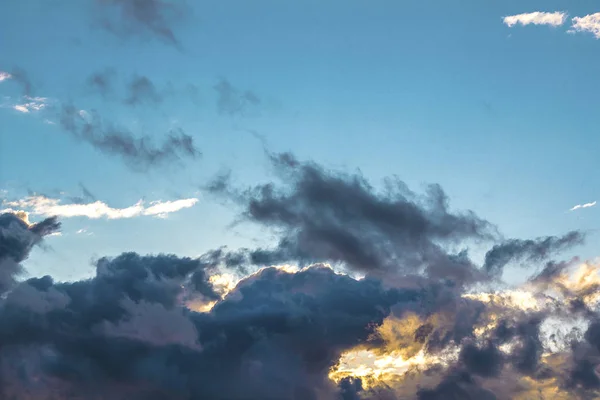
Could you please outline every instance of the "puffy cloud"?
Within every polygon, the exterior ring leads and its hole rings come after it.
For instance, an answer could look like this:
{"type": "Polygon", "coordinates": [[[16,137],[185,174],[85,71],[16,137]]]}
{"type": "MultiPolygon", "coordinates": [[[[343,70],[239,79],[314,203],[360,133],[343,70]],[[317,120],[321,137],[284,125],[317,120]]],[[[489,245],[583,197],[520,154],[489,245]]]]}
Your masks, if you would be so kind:
{"type": "Polygon", "coordinates": [[[518,24],[525,26],[530,24],[539,25],[561,26],[565,23],[567,16],[566,12],[541,12],[537,11],[535,12],[518,14],[504,17],[503,21],[507,26],[512,27],[518,24]]]}
{"type": "Polygon", "coordinates": [[[131,206],[124,208],[114,208],[101,201],[97,200],[89,203],[77,202],[69,204],[62,204],[60,199],[49,198],[41,195],[35,195],[19,200],[2,202],[5,206],[27,210],[29,214],[44,216],[58,216],[63,218],[82,217],[93,219],[105,218],[108,219],[121,219],[132,218],[142,216],[151,216],[163,218],[170,214],[193,206],[198,202],[198,198],[192,198],[169,201],[157,201],[151,202],[147,205],[141,200],[131,206]]]}
{"type": "Polygon", "coordinates": [[[572,26],[570,32],[587,32],[591,33],[598,39],[600,39],[600,13],[596,13],[578,17],[574,17],[572,21],[572,26]]]}

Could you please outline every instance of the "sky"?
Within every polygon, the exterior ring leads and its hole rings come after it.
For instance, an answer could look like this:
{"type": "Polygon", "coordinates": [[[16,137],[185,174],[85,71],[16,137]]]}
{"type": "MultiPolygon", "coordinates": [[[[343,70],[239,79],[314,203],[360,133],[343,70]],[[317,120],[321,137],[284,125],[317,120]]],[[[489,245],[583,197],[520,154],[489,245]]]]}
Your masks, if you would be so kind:
{"type": "MultiPolygon", "coordinates": [[[[549,267],[546,261],[567,262],[575,257],[591,266],[599,255],[600,194],[594,173],[600,169],[598,100],[600,59],[600,6],[591,1],[511,1],[494,4],[478,1],[305,1],[9,0],[0,7],[0,210],[8,224],[33,236],[21,253],[7,289],[29,278],[52,275],[57,293],[75,299],[69,288],[98,280],[101,261],[118,270],[123,252],[151,257],[135,263],[161,263],[159,254],[175,254],[182,260],[212,258],[209,264],[235,268],[233,274],[252,273],[254,267],[286,263],[301,267],[322,261],[359,280],[333,279],[341,285],[357,285],[361,277],[387,277],[391,268],[425,268],[427,278],[453,277],[463,284],[532,285],[531,276],[549,267]],[[478,272],[449,272],[432,261],[447,257],[467,257],[478,272]],[[395,207],[417,213],[411,217],[396,215],[395,207]],[[232,258],[249,256],[251,268],[232,258]],[[400,230],[423,223],[409,234],[400,230]],[[59,218],[60,230],[51,224],[53,216],[59,218]]],[[[202,272],[205,299],[225,303],[224,296],[202,272]]],[[[284,280],[297,273],[276,269],[284,280]]],[[[305,398],[330,399],[324,391],[305,398]]],[[[323,271],[302,270],[321,279],[323,271]]],[[[420,322],[432,316],[415,312],[420,322]]],[[[215,393],[188,387],[190,393],[215,393]]],[[[345,341],[337,349],[350,349],[345,341]]]]}

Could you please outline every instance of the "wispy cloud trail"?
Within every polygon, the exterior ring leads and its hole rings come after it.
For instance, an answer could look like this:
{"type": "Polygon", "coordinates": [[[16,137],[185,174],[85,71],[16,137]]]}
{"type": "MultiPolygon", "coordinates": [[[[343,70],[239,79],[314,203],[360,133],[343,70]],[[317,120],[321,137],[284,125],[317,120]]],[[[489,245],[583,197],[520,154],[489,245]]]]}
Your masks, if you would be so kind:
{"type": "Polygon", "coordinates": [[[574,211],[579,209],[588,208],[596,206],[597,202],[595,201],[589,203],[574,205],[576,206],[572,207],[569,211],[574,211]]]}
{"type": "Polygon", "coordinates": [[[151,202],[147,205],[141,200],[131,206],[123,208],[114,208],[101,201],[96,201],[84,204],[78,203],[74,203],[62,204],[61,199],[55,199],[42,196],[30,196],[23,199],[14,201],[9,201],[2,203],[9,208],[0,211],[1,212],[13,212],[17,209],[21,209],[34,215],[47,216],[58,216],[63,218],[84,217],[91,219],[97,219],[101,218],[112,219],[124,219],[145,216],[164,218],[169,214],[177,212],[183,209],[192,207],[198,202],[198,198],[190,198],[171,201],[157,201],[151,202]]]}

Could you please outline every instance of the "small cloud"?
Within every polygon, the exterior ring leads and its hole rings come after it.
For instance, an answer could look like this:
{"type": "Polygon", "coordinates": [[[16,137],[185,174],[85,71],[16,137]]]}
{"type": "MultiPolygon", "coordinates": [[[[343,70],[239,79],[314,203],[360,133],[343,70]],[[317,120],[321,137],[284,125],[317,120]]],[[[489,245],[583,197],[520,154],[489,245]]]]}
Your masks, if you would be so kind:
{"type": "Polygon", "coordinates": [[[572,26],[568,33],[584,32],[588,32],[594,34],[595,38],[600,39],[600,13],[595,13],[580,17],[574,17],[572,20],[572,26]]]}
{"type": "Polygon", "coordinates": [[[89,90],[99,93],[105,97],[112,92],[114,84],[114,80],[116,73],[115,69],[109,68],[94,73],[87,78],[86,85],[89,90]]]}
{"type": "Polygon", "coordinates": [[[563,12],[538,12],[525,13],[504,17],[503,21],[508,27],[512,27],[518,24],[525,26],[530,24],[541,25],[560,26],[566,21],[567,13],[563,12]]]}
{"type": "Polygon", "coordinates": [[[27,197],[23,199],[15,201],[5,201],[2,203],[10,208],[0,211],[1,212],[14,212],[12,207],[27,210],[28,214],[44,216],[55,216],[64,218],[79,217],[84,217],[92,219],[106,218],[107,219],[124,219],[142,216],[151,216],[160,218],[164,218],[169,214],[194,206],[198,202],[197,198],[182,199],[173,201],[155,201],[146,206],[142,200],[129,207],[123,208],[114,208],[101,201],[96,201],[84,204],[78,203],[62,204],[61,200],[39,195],[27,197]]]}
{"type": "Polygon", "coordinates": [[[212,87],[217,93],[217,109],[220,114],[233,116],[238,115],[245,115],[249,108],[258,106],[261,102],[261,100],[252,90],[241,90],[232,85],[227,79],[220,79],[219,82],[212,87]]]}
{"type": "Polygon", "coordinates": [[[124,100],[126,104],[134,106],[143,103],[148,103],[155,104],[160,103],[163,99],[161,94],[159,93],[154,84],[150,79],[144,76],[134,76],[127,86],[128,97],[124,100]]]}
{"type": "Polygon", "coordinates": [[[9,73],[2,71],[0,71],[0,82],[7,80],[12,78],[12,75],[9,73]]]}
{"type": "Polygon", "coordinates": [[[580,209],[593,207],[598,203],[595,201],[587,203],[575,205],[575,206],[570,209],[569,211],[574,211],[580,209]]]}
{"type": "Polygon", "coordinates": [[[23,98],[25,102],[18,104],[13,105],[13,109],[22,113],[38,112],[46,108],[48,103],[48,99],[43,97],[36,97],[24,96],[23,98]]]}
{"type": "Polygon", "coordinates": [[[78,235],[84,235],[89,236],[93,235],[93,232],[89,232],[86,228],[83,228],[76,231],[77,236],[78,235]]]}

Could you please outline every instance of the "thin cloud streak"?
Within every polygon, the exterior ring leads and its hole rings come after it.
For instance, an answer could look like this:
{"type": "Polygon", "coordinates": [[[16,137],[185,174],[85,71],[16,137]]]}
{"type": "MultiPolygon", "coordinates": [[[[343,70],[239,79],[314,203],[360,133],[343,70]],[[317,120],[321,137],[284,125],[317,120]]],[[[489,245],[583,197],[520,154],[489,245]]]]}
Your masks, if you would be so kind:
{"type": "Polygon", "coordinates": [[[143,216],[150,216],[160,218],[165,218],[170,214],[188,208],[192,207],[198,202],[197,198],[180,199],[173,201],[157,201],[151,202],[147,205],[141,200],[131,206],[123,208],[114,208],[101,201],[97,201],[83,204],[79,203],[62,204],[61,200],[37,195],[39,196],[31,196],[16,201],[4,202],[4,204],[10,208],[0,211],[0,213],[9,212],[15,212],[14,209],[22,209],[31,214],[43,216],[58,216],[63,218],[82,217],[93,219],[125,219],[143,216]]]}
{"type": "Polygon", "coordinates": [[[596,206],[597,202],[595,201],[589,203],[574,205],[576,206],[572,207],[569,211],[574,211],[579,209],[588,208],[596,206]]]}
{"type": "Polygon", "coordinates": [[[535,12],[518,14],[504,17],[503,21],[508,27],[512,27],[518,24],[525,26],[530,24],[539,25],[559,26],[564,24],[568,14],[564,12],[541,12],[537,11],[535,12]]]}

